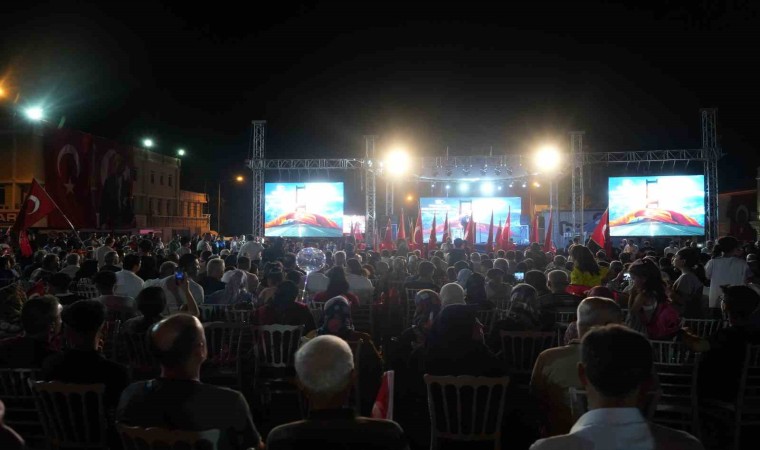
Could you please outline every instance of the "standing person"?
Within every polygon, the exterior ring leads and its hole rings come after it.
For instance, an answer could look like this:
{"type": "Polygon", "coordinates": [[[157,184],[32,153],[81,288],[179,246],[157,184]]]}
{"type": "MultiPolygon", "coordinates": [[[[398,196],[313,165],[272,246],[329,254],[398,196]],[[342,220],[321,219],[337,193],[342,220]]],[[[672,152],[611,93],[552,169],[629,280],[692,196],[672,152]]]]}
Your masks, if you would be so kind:
{"type": "Polygon", "coordinates": [[[112,236],[108,236],[105,241],[104,245],[96,249],[95,253],[98,263],[98,268],[100,268],[106,264],[105,259],[105,255],[110,252],[114,251],[113,247],[115,240],[112,236]]]}
{"type": "Polygon", "coordinates": [[[261,259],[260,255],[263,249],[262,243],[256,242],[253,235],[247,235],[245,240],[240,249],[239,253],[239,257],[247,257],[253,262],[261,259]]]}
{"type": "Polygon", "coordinates": [[[577,365],[578,377],[587,392],[589,411],[579,418],[568,434],[540,440],[531,446],[531,450],[562,450],[579,449],[636,450],[668,448],[686,450],[700,450],[704,448],[697,439],[687,433],[675,430],[648,422],[637,407],[639,398],[645,395],[651,385],[653,365],[652,348],[644,336],[619,325],[608,325],[590,330],[582,340],[580,352],[581,362],[577,365]]]}
{"type": "Polygon", "coordinates": [[[709,299],[709,305],[711,317],[717,318],[721,318],[720,305],[721,286],[726,285],[739,285],[746,284],[747,280],[752,277],[751,269],[743,257],[743,250],[736,238],[729,236],[719,238],[714,248],[714,257],[705,265],[706,277],[710,280],[709,299]]]}
{"type": "Polygon", "coordinates": [[[138,255],[130,254],[125,256],[122,270],[116,272],[116,286],[114,292],[117,295],[135,298],[144,287],[144,282],[142,278],[137,275],[141,267],[141,259],[138,255]]]}
{"type": "Polygon", "coordinates": [[[679,270],[681,274],[675,281],[669,294],[670,298],[683,317],[688,318],[699,319],[703,317],[703,307],[702,303],[703,291],[704,269],[700,263],[698,253],[692,249],[688,248],[677,251],[673,259],[673,264],[675,268],[679,270]]]}
{"type": "Polygon", "coordinates": [[[572,285],[591,287],[597,286],[605,284],[605,279],[609,270],[608,267],[599,266],[592,253],[586,246],[580,245],[572,246],[571,255],[574,265],[570,277],[570,281],[572,285]]]}

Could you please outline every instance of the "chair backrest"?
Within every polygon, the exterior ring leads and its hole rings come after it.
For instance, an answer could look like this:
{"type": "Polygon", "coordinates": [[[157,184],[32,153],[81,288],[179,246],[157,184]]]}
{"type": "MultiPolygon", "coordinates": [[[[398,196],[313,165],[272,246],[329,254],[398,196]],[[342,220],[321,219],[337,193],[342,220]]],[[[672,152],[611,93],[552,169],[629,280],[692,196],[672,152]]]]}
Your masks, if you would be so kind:
{"type": "Polygon", "coordinates": [[[254,340],[254,350],[256,358],[256,364],[260,367],[271,367],[282,368],[293,367],[294,363],[294,356],[299,346],[303,331],[304,326],[274,325],[268,325],[266,326],[257,326],[253,327],[254,340]]]}
{"type": "Polygon", "coordinates": [[[120,336],[120,342],[125,352],[127,359],[129,368],[134,372],[148,372],[159,370],[159,365],[149,349],[147,333],[133,333],[123,332],[120,336]]]}
{"type": "Polygon", "coordinates": [[[480,322],[484,327],[485,332],[488,334],[491,332],[494,322],[495,324],[495,319],[497,311],[496,309],[491,309],[487,310],[481,310],[477,311],[477,317],[480,322]]]}
{"type": "Polygon", "coordinates": [[[500,338],[502,346],[502,354],[509,367],[511,372],[517,375],[530,376],[539,354],[544,350],[553,347],[557,338],[555,332],[509,331],[502,330],[500,333],[500,338]]]}
{"type": "Polygon", "coordinates": [[[570,323],[576,320],[577,312],[573,310],[573,311],[567,310],[569,311],[556,311],[554,314],[554,319],[555,323],[566,326],[570,323]]]}
{"type": "MultiPolygon", "coordinates": [[[[414,300],[416,296],[416,294],[422,289],[411,289],[407,288],[406,290],[405,288],[406,299],[412,302],[412,305],[414,305],[414,300]]],[[[412,311],[412,315],[414,313],[413,309],[412,311]]]]}
{"type": "Polygon", "coordinates": [[[251,312],[250,310],[245,310],[228,308],[225,310],[226,314],[226,321],[234,323],[241,323],[246,324],[250,322],[251,312]]]}
{"type": "Polygon", "coordinates": [[[506,390],[509,383],[509,377],[496,378],[463,376],[433,376],[425,373],[424,378],[427,389],[428,403],[431,421],[431,448],[437,448],[438,439],[466,441],[493,441],[495,449],[500,449],[501,429],[506,397],[506,390]]]}
{"type": "Polygon", "coordinates": [[[217,366],[236,366],[239,364],[245,338],[249,329],[245,324],[221,322],[212,322],[204,324],[207,343],[207,360],[217,366]]]}
{"type": "Polygon", "coordinates": [[[104,323],[103,336],[104,341],[103,346],[103,353],[108,359],[117,360],[119,355],[118,337],[121,329],[121,320],[111,320],[104,323]]]}
{"type": "Polygon", "coordinates": [[[226,320],[226,305],[199,305],[200,318],[201,322],[211,322],[222,321],[226,320]]]}
{"type": "Polygon", "coordinates": [[[374,291],[366,289],[360,289],[353,292],[357,297],[361,306],[370,305],[373,303],[374,291]]]}
{"type": "Polygon", "coordinates": [[[312,301],[308,303],[309,309],[314,319],[317,326],[319,326],[321,322],[324,310],[325,302],[316,302],[312,301]]]}
{"type": "Polygon", "coordinates": [[[746,351],[744,365],[740,381],[739,390],[737,398],[737,413],[740,414],[743,407],[747,404],[760,405],[760,345],[748,345],[746,351]]]}
{"type": "Polygon", "coordinates": [[[361,304],[352,308],[352,321],[356,330],[368,333],[369,334],[373,334],[374,330],[374,321],[373,304],[361,304]]]}
{"type": "Polygon", "coordinates": [[[189,431],[173,430],[161,428],[148,428],[132,427],[121,424],[117,424],[117,429],[125,450],[178,450],[182,449],[199,450],[217,450],[220,436],[220,429],[215,429],[200,431],[189,431]]]}
{"type": "Polygon", "coordinates": [[[669,341],[650,341],[653,349],[654,367],[659,379],[661,393],[659,401],[663,405],[691,405],[696,411],[697,405],[697,377],[700,354],[692,351],[682,343],[669,341]]]}
{"type": "Polygon", "coordinates": [[[36,395],[38,408],[45,432],[54,447],[105,448],[107,439],[106,430],[106,414],[103,402],[103,394],[106,387],[102,384],[71,384],[56,382],[38,382],[33,383],[33,388],[36,395]]]}
{"type": "Polygon", "coordinates": [[[30,380],[33,384],[40,376],[41,371],[38,369],[24,369],[4,368],[0,370],[0,398],[7,403],[9,400],[34,401],[35,397],[31,387],[30,380]]]}
{"type": "Polygon", "coordinates": [[[722,326],[722,320],[718,319],[689,319],[683,318],[681,326],[686,327],[694,333],[701,337],[708,337],[718,331],[722,326]]]}
{"type": "MultiPolygon", "coordinates": [[[[570,398],[571,411],[575,421],[588,411],[588,403],[587,392],[583,389],[582,389],[572,387],[567,390],[570,398]]],[[[656,411],[657,405],[660,399],[661,391],[657,390],[647,392],[645,399],[644,404],[640,406],[640,410],[643,416],[648,420],[652,420],[656,411]]]]}
{"type": "Polygon", "coordinates": [[[352,395],[349,399],[349,406],[353,406],[357,413],[361,412],[360,379],[360,366],[361,356],[363,349],[364,341],[360,339],[353,341],[346,341],[352,351],[355,369],[357,374],[354,384],[354,389],[352,395]]]}

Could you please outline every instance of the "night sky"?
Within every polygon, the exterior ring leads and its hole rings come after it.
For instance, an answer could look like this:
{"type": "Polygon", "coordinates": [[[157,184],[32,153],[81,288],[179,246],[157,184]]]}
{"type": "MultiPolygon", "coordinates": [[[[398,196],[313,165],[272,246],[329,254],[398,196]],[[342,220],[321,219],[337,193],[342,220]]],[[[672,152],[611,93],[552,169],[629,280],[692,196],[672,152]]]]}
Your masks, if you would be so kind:
{"type": "Polygon", "coordinates": [[[361,157],[364,134],[379,134],[381,147],[401,141],[420,155],[442,154],[448,145],[452,154],[495,152],[527,153],[539,143],[550,139],[567,146],[569,130],[586,130],[585,144],[591,152],[701,147],[699,107],[717,107],[719,142],[727,155],[720,163],[721,191],[754,187],[756,168],[760,163],[756,108],[760,101],[758,47],[760,40],[760,3],[734,0],[730,6],[690,1],[633,2],[636,7],[575,2],[486,5],[473,2],[405,2],[302,3],[263,5],[263,1],[238,4],[131,2],[120,5],[86,5],[82,2],[16,2],[4,6],[0,46],[0,72],[6,86],[20,90],[22,101],[45,103],[52,121],[66,115],[66,126],[136,145],[146,134],[155,138],[161,151],[172,154],[181,146],[190,153],[183,161],[182,188],[215,192],[217,179],[230,180],[222,189],[230,227],[248,229],[250,190],[234,186],[233,176],[244,171],[252,118],[268,120],[267,156],[272,157],[361,157]]]}

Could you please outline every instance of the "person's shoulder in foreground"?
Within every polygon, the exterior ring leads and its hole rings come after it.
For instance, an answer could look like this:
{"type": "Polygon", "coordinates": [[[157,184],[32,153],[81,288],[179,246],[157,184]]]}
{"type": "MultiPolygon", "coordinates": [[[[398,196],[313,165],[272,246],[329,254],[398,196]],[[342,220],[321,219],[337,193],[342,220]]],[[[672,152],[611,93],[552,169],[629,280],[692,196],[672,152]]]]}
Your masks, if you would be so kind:
{"type": "MultiPolygon", "coordinates": [[[[396,449],[403,450],[409,448],[404,432],[397,423],[389,420],[375,419],[363,417],[343,417],[343,411],[336,411],[331,414],[327,413],[312,415],[307,419],[278,426],[270,431],[267,438],[267,448],[276,450],[295,449],[310,449],[317,448],[321,443],[328,442],[338,445],[342,448],[371,449],[396,449]]],[[[353,415],[353,410],[349,410],[346,414],[353,415]]]]}

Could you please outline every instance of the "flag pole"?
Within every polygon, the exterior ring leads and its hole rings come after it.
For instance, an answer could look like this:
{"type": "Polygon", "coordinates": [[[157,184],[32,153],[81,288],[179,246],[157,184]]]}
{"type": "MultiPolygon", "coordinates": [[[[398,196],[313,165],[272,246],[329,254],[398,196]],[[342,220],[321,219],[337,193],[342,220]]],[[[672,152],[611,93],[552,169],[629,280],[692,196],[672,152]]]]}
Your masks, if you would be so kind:
{"type": "Polygon", "coordinates": [[[40,187],[45,193],[45,194],[58,211],[60,212],[64,219],[68,224],[71,228],[79,242],[83,244],[83,242],[78,232],[72,223],[61,209],[52,198],[47,191],[44,186],[42,186],[34,177],[34,179],[40,187]]]}

